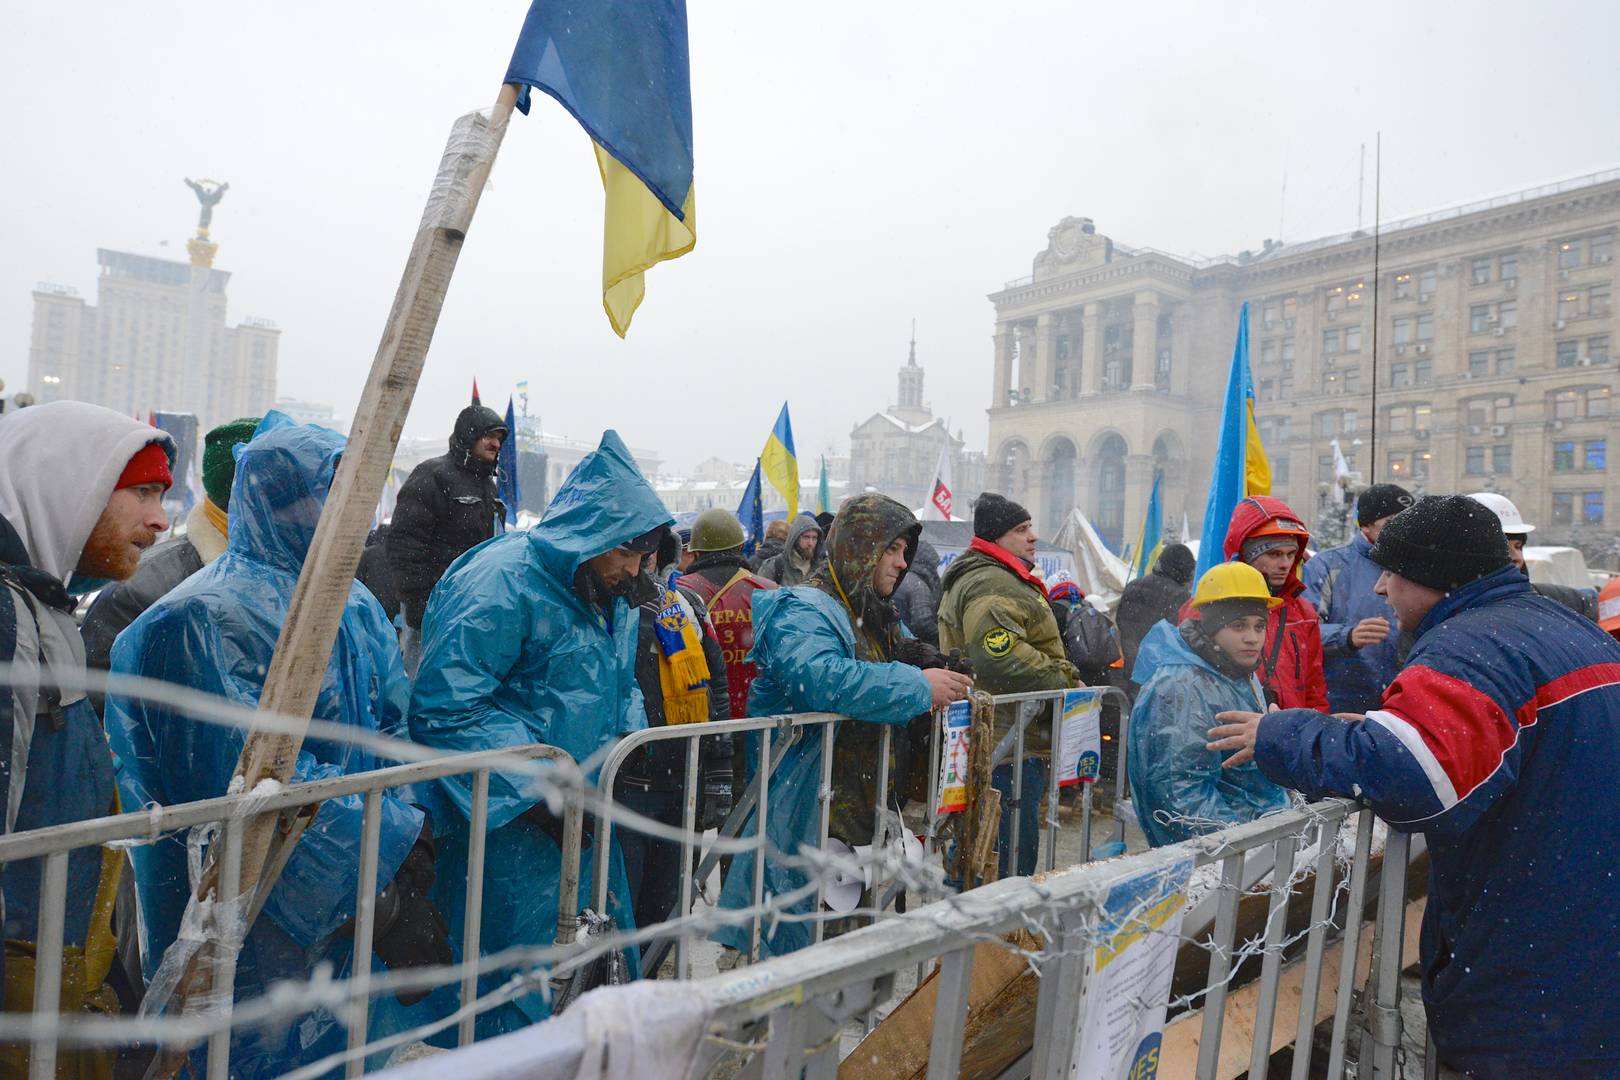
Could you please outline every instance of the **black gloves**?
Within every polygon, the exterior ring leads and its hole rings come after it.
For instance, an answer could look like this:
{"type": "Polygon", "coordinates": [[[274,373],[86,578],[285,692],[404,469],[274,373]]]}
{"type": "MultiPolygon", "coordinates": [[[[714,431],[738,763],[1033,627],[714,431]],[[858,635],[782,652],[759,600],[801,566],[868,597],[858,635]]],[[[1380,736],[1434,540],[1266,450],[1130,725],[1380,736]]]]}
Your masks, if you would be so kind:
{"type": "Polygon", "coordinates": [[[699,831],[721,827],[733,808],[732,785],[732,770],[712,770],[704,775],[699,810],[699,818],[697,826],[699,831]]]}
{"type": "MultiPolygon", "coordinates": [[[[564,822],[562,817],[552,814],[545,799],[540,799],[520,816],[533,824],[550,837],[560,850],[564,845],[563,830],[564,822]]],[[[588,849],[592,846],[594,837],[593,820],[589,814],[584,814],[582,818],[581,851],[588,849]]]]}
{"type": "Polygon", "coordinates": [[[942,668],[970,676],[974,674],[971,660],[954,649],[947,655],[933,645],[916,638],[906,638],[901,641],[894,651],[894,660],[924,670],[942,668]]]}
{"type": "MultiPolygon", "coordinates": [[[[377,898],[373,950],[392,972],[419,966],[448,965],[453,963],[446,920],[427,895],[435,879],[435,853],[430,822],[425,820],[422,832],[386,889],[377,898]]],[[[410,1006],[424,999],[432,991],[422,989],[395,994],[402,1005],[410,1006]]]]}

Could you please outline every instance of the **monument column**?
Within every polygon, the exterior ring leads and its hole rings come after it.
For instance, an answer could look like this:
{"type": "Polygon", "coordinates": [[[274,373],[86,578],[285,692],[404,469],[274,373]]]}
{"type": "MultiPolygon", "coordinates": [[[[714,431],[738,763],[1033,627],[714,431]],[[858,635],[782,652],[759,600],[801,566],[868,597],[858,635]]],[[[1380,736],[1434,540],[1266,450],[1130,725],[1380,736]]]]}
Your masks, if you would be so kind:
{"type": "Polygon", "coordinates": [[[1084,304],[1083,341],[1080,363],[1082,373],[1089,368],[1090,374],[1090,385],[1082,384],[1082,393],[1100,393],[1104,367],[1102,360],[1103,345],[1102,324],[1102,302],[1092,301],[1084,304]]]}
{"type": "Polygon", "coordinates": [[[1157,353],[1157,330],[1160,307],[1158,294],[1150,292],[1139,292],[1135,295],[1133,310],[1133,342],[1130,390],[1154,390],[1154,370],[1157,353]]]}
{"type": "Polygon", "coordinates": [[[1013,347],[1013,337],[1010,324],[998,324],[997,332],[993,335],[994,351],[993,367],[992,408],[1005,408],[1009,403],[1009,386],[1011,379],[1011,362],[1013,347]]]}
{"type": "Polygon", "coordinates": [[[1035,381],[1038,352],[1038,335],[1034,324],[1027,322],[1019,324],[1017,333],[1018,359],[1016,382],[1013,388],[1015,394],[1022,400],[1022,391],[1028,388],[1031,392],[1031,401],[1035,400],[1035,381]]]}
{"type": "Polygon", "coordinates": [[[1033,400],[1040,402],[1053,400],[1052,388],[1055,378],[1055,351],[1054,316],[1049,312],[1038,315],[1036,323],[1037,359],[1035,378],[1033,389],[1033,400]]]}

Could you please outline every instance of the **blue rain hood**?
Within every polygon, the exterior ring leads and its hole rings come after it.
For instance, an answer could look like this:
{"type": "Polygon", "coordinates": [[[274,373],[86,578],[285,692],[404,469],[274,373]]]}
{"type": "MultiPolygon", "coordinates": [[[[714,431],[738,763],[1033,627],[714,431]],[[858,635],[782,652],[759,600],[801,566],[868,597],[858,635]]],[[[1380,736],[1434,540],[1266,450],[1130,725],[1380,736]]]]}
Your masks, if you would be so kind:
{"type": "Polygon", "coordinates": [[[579,566],[593,557],[625,543],[661,525],[672,526],[675,521],[634,463],[633,457],[616,431],[606,430],[597,450],[585,456],[564,482],[539,523],[526,534],[542,567],[556,581],[570,588],[579,566]]]}

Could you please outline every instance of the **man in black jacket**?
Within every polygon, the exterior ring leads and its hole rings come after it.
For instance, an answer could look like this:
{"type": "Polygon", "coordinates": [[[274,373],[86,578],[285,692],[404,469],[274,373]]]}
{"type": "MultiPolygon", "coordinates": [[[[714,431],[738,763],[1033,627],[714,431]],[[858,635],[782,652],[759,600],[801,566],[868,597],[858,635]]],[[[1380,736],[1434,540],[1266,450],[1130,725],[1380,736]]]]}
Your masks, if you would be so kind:
{"type": "Polygon", "coordinates": [[[504,506],[497,496],[496,468],[499,451],[508,434],[503,418],[488,407],[473,405],[460,411],[445,455],[422,462],[412,472],[398,496],[385,547],[405,617],[405,628],[401,641],[406,671],[414,679],[420,657],[422,620],[431,592],[450,564],[469,549],[497,534],[504,519],[504,506]]]}
{"type": "MultiPolygon", "coordinates": [[[[1140,642],[1152,626],[1166,618],[1177,624],[1179,610],[1190,597],[1190,586],[1197,563],[1188,547],[1178,543],[1165,546],[1150,574],[1127,583],[1117,606],[1115,620],[1119,634],[1125,677],[1130,680],[1140,642]]],[[[1132,681],[1130,685],[1133,698],[1137,685],[1132,681]]]]}

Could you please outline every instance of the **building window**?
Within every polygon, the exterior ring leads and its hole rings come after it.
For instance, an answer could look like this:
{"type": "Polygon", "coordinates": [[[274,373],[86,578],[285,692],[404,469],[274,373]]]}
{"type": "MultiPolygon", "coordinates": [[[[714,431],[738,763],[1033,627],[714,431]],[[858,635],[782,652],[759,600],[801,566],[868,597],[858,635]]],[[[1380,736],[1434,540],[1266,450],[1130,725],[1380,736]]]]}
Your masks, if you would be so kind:
{"type": "Polygon", "coordinates": [[[1482,285],[1487,283],[1491,280],[1492,264],[1491,259],[1487,257],[1471,259],[1471,283],[1475,285],[1482,285]]]}
{"type": "Polygon", "coordinates": [[[1319,483],[1331,483],[1335,480],[1334,467],[1334,457],[1330,454],[1318,456],[1318,465],[1317,478],[1319,483]]]}
{"type": "Polygon", "coordinates": [[[1498,324],[1503,329],[1516,327],[1517,323],[1516,306],[1516,301],[1503,301],[1498,304],[1497,312],[1498,324]]]}
{"type": "Polygon", "coordinates": [[[1553,414],[1555,419],[1575,419],[1577,415],[1579,392],[1574,390],[1567,390],[1555,393],[1553,414]]]}
{"type": "Polygon", "coordinates": [[[1274,379],[1262,379],[1259,386],[1259,392],[1258,396],[1260,401],[1273,401],[1277,399],[1276,392],[1276,385],[1274,379]]]}
{"type": "Polygon", "coordinates": [[[1344,351],[1351,353],[1360,351],[1362,333],[1360,325],[1345,328],[1344,335],[1344,351]]]}
{"type": "Polygon", "coordinates": [[[1413,480],[1425,480],[1429,479],[1432,456],[1431,452],[1424,450],[1414,455],[1412,476],[1413,480]]]}
{"type": "Polygon", "coordinates": [[[1326,300],[1326,309],[1330,314],[1343,310],[1345,302],[1345,291],[1343,287],[1335,287],[1327,291],[1326,300]]]}
{"type": "Polygon", "coordinates": [[[1468,374],[1475,378],[1486,377],[1489,373],[1489,365],[1490,355],[1489,351],[1477,351],[1468,353],[1468,374]]]}
{"type": "Polygon", "coordinates": [[[1279,380],[1278,389],[1280,399],[1285,400],[1292,400],[1294,382],[1292,376],[1284,374],[1279,380]]]}
{"type": "Polygon", "coordinates": [[[1607,418],[1610,414],[1610,390],[1607,386],[1586,391],[1586,418],[1607,418]]]}
{"type": "Polygon", "coordinates": [[[1606,438],[1602,439],[1587,440],[1584,445],[1583,468],[1589,471],[1606,471],[1606,438]]]}
{"type": "Polygon", "coordinates": [[[1476,304],[1470,306],[1470,331],[1477,333],[1487,331],[1490,326],[1490,306],[1485,304],[1476,304]]]}
{"type": "Polygon", "coordinates": [[[1297,300],[1293,297],[1285,297],[1282,303],[1282,313],[1285,324],[1291,328],[1294,319],[1297,313],[1297,300]]]}
{"type": "Polygon", "coordinates": [[[1263,364],[1270,364],[1275,363],[1277,356],[1277,342],[1273,339],[1267,339],[1261,342],[1261,354],[1260,359],[1263,364]]]}
{"type": "Polygon", "coordinates": [[[1346,305],[1350,307],[1359,306],[1363,300],[1365,289],[1365,282],[1359,282],[1350,287],[1345,296],[1346,305]]]}
{"type": "Polygon", "coordinates": [[[1606,264],[1612,260],[1612,235],[1607,234],[1591,238],[1589,242],[1589,248],[1590,260],[1592,264],[1606,264]]]}
{"type": "Polygon", "coordinates": [[[1316,414],[1315,420],[1316,434],[1322,437],[1335,437],[1339,432],[1340,412],[1335,410],[1316,414]]]}
{"type": "Polygon", "coordinates": [[[1281,340],[1281,358],[1285,365],[1292,363],[1295,358],[1295,341],[1293,337],[1286,337],[1281,340]]]}
{"type": "Polygon", "coordinates": [[[1433,339],[1434,333],[1434,317],[1432,313],[1422,313],[1417,316],[1416,323],[1416,340],[1421,341],[1429,341],[1433,339]]]}
{"type": "Polygon", "coordinates": [[[1508,444],[1496,444],[1491,449],[1492,471],[1498,475],[1510,475],[1512,471],[1512,446],[1508,444]]]}
{"type": "Polygon", "coordinates": [[[1571,441],[1560,441],[1553,444],[1553,472],[1570,472],[1575,470],[1575,443],[1571,441]]]}
{"type": "Polygon", "coordinates": [[[1498,269],[1499,277],[1502,281],[1516,280],[1518,276],[1518,262],[1516,253],[1511,253],[1500,256],[1498,269]]]}
{"type": "Polygon", "coordinates": [[[1340,332],[1336,329],[1328,329],[1323,332],[1322,352],[1324,356],[1336,355],[1340,350],[1340,332]]]}
{"type": "Polygon", "coordinates": [[[1611,289],[1608,284],[1592,286],[1588,292],[1588,301],[1587,314],[1596,317],[1607,316],[1610,312],[1611,289]]]}
{"type": "Polygon", "coordinates": [[[1394,275],[1393,286],[1393,298],[1397,300],[1408,299],[1412,295],[1413,285],[1412,275],[1408,273],[1402,273],[1394,275]]]}
{"type": "Polygon", "coordinates": [[[1321,374],[1321,393],[1325,395],[1342,393],[1343,389],[1339,373],[1333,369],[1324,369],[1321,374]]]}
{"type": "Polygon", "coordinates": [[[1432,362],[1427,359],[1420,359],[1414,363],[1414,384],[1419,385],[1426,385],[1432,383],[1432,362]]]}
{"type": "Polygon", "coordinates": [[[1578,239],[1561,243],[1558,250],[1558,268],[1563,269],[1571,269],[1577,267],[1581,264],[1581,243],[1578,239]]]}
{"type": "Polygon", "coordinates": [[[1587,491],[1582,494],[1582,520],[1584,524],[1593,525],[1601,525],[1604,520],[1604,491],[1587,491]]]}
{"type": "Polygon", "coordinates": [[[1390,453],[1387,457],[1387,469],[1389,473],[1397,482],[1408,477],[1407,464],[1407,455],[1403,453],[1390,453]]]}
{"type": "Polygon", "coordinates": [[[1556,344],[1556,366],[1560,368],[1569,368],[1577,366],[1579,355],[1579,343],[1575,341],[1561,341],[1556,344]]]}
{"type": "Polygon", "coordinates": [[[1341,384],[1343,392],[1347,394],[1355,394],[1360,392],[1360,368],[1350,368],[1343,371],[1341,384]]]}
{"type": "Polygon", "coordinates": [[[1171,349],[1160,349],[1156,355],[1155,376],[1155,389],[1161,392],[1167,392],[1170,388],[1172,363],[1171,358],[1171,349]]]}
{"type": "Polygon", "coordinates": [[[1577,291],[1559,293],[1557,305],[1557,319],[1561,321],[1571,320],[1579,317],[1581,294],[1577,291]]]}
{"type": "Polygon", "coordinates": [[[1403,317],[1395,319],[1393,324],[1394,342],[1397,346],[1408,344],[1412,339],[1412,319],[1403,317]]]}
{"type": "Polygon", "coordinates": [[[1278,485],[1286,486],[1289,482],[1290,476],[1290,458],[1286,455],[1282,455],[1270,461],[1273,482],[1278,485]]]}
{"type": "Polygon", "coordinates": [[[1569,492],[1554,492],[1552,496],[1552,515],[1554,524],[1568,525],[1573,523],[1574,494],[1569,492]]]}
{"type": "Polygon", "coordinates": [[[1485,475],[1485,446],[1472,446],[1465,449],[1465,474],[1471,476],[1485,475]]]}
{"type": "Polygon", "coordinates": [[[1587,339],[1587,358],[1593,365],[1607,364],[1610,358],[1609,347],[1609,338],[1606,334],[1587,339]]]}
{"type": "Polygon", "coordinates": [[[1263,327],[1268,330],[1272,329],[1275,325],[1278,319],[1278,305],[1274,303],[1268,303],[1263,307],[1262,322],[1263,327]]]}
{"type": "Polygon", "coordinates": [[[1410,365],[1405,363],[1391,364],[1390,373],[1390,386],[1395,388],[1404,387],[1411,385],[1411,374],[1410,365]]]}
{"type": "Polygon", "coordinates": [[[1393,434],[1403,433],[1409,430],[1411,426],[1412,414],[1409,407],[1401,406],[1390,409],[1387,418],[1387,427],[1389,432],[1393,434]]]}
{"type": "Polygon", "coordinates": [[[1496,351],[1496,371],[1497,375],[1509,374],[1514,371],[1516,357],[1514,348],[1507,348],[1496,351]]]}
{"type": "Polygon", "coordinates": [[[1432,269],[1421,272],[1418,278],[1418,293],[1420,302],[1427,302],[1431,299],[1437,288],[1437,272],[1432,269]]]}
{"type": "Polygon", "coordinates": [[[1344,410],[1342,417],[1342,427],[1345,434],[1353,434],[1358,430],[1359,420],[1359,411],[1354,409],[1344,410]]]}

